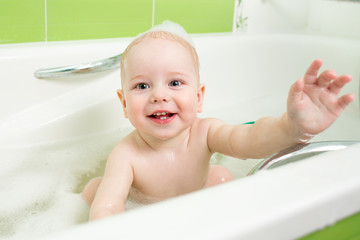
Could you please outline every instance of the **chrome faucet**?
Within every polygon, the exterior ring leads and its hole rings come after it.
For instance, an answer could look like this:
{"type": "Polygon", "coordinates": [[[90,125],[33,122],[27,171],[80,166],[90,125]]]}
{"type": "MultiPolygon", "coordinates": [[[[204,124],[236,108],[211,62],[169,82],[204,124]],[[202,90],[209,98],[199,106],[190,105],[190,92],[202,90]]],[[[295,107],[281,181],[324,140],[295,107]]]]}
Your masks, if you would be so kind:
{"type": "Polygon", "coordinates": [[[296,145],[292,147],[288,148],[265,159],[259,163],[254,167],[252,169],[247,175],[252,175],[261,170],[266,169],[270,169],[278,167],[289,163],[294,162],[313,156],[326,152],[344,149],[352,145],[360,142],[354,141],[325,141],[323,142],[316,142],[296,145]]]}
{"type": "Polygon", "coordinates": [[[79,74],[99,72],[116,68],[120,66],[121,54],[105,59],[95,61],[87,63],[71,65],[60,67],[42,69],[38,69],[38,70],[34,72],[35,77],[42,79],[56,78],[61,77],[65,77],[79,74]]]}

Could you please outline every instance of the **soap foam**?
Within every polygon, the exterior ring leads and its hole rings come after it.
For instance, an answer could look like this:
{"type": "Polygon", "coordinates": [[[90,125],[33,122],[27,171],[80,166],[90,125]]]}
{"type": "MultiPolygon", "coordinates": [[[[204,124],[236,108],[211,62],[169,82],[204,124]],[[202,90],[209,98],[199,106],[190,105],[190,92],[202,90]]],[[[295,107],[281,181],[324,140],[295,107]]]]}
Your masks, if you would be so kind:
{"type": "MultiPolygon", "coordinates": [[[[1,163],[0,172],[0,190],[0,197],[1,201],[0,208],[0,238],[7,239],[29,239],[66,229],[88,221],[89,208],[79,193],[90,179],[103,175],[106,159],[115,145],[133,129],[131,128],[119,130],[104,132],[99,134],[30,146],[7,148],[0,148],[1,163]]],[[[222,165],[233,171],[235,177],[245,176],[249,168],[245,166],[246,162],[219,154],[215,154],[211,160],[212,164],[222,165]],[[245,168],[244,173],[238,171],[245,168]]],[[[129,198],[125,205],[126,210],[137,208],[140,204],[129,198]]]]}
{"type": "Polygon", "coordinates": [[[151,29],[145,32],[138,35],[137,38],[149,32],[165,31],[178,36],[185,40],[186,41],[193,47],[195,48],[195,45],[191,37],[190,36],[182,26],[178,24],[168,20],[166,20],[161,23],[161,24],[153,26],[151,29]]]}
{"type": "MultiPolygon", "coordinates": [[[[107,157],[117,142],[123,137],[130,132],[131,128],[78,138],[29,146],[6,148],[0,148],[1,163],[0,174],[0,197],[1,201],[0,208],[0,238],[11,239],[21,239],[34,237],[61,230],[88,221],[89,208],[80,195],[81,190],[90,179],[103,174],[107,157]]],[[[140,205],[132,202],[126,204],[128,209],[136,207],[140,205]]]]}

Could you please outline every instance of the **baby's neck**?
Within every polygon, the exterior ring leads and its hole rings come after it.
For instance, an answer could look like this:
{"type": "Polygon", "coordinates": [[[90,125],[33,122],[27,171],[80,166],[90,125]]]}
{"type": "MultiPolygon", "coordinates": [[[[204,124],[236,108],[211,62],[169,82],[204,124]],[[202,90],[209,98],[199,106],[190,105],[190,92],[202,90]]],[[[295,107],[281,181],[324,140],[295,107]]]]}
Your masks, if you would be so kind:
{"type": "Polygon", "coordinates": [[[151,149],[156,151],[169,150],[173,150],[178,149],[183,146],[187,146],[189,140],[190,134],[190,128],[188,128],[183,131],[179,134],[171,138],[165,139],[160,139],[150,135],[144,134],[135,129],[136,138],[139,144],[143,144],[151,149]]]}

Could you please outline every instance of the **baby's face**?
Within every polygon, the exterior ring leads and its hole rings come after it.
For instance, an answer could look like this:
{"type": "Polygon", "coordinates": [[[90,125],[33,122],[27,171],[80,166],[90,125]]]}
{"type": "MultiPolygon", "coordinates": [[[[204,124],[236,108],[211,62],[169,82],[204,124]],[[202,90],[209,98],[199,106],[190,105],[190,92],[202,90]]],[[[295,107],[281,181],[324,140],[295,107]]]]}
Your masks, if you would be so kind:
{"type": "Polygon", "coordinates": [[[141,133],[162,139],[166,139],[174,137],[185,129],[189,127],[197,117],[197,113],[201,111],[204,91],[204,86],[199,84],[197,72],[190,51],[178,42],[159,38],[147,38],[131,48],[124,62],[122,85],[123,89],[118,92],[123,105],[125,115],[131,122],[141,133]]]}

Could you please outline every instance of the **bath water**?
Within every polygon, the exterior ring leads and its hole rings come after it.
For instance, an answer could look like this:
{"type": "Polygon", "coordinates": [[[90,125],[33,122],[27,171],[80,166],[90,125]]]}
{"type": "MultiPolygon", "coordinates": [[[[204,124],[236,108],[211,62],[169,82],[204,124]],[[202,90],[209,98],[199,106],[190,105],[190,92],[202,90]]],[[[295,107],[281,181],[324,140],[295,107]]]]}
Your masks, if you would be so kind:
{"type": "Polygon", "coordinates": [[[0,175],[1,179],[0,186],[1,191],[0,218],[0,238],[10,239],[17,238],[26,238],[60,230],[87,220],[89,209],[79,194],[86,181],[91,178],[102,174],[106,159],[112,148],[125,133],[124,131],[114,131],[101,134],[30,146],[0,148],[0,152],[2,157],[1,162],[0,175]]]}
{"type": "MultiPolygon", "coordinates": [[[[115,130],[98,134],[29,146],[0,147],[1,164],[0,173],[1,180],[0,185],[0,197],[1,201],[0,208],[0,239],[27,239],[62,230],[87,221],[89,212],[89,208],[79,194],[87,182],[94,177],[103,175],[107,157],[118,141],[133,129],[115,130]]],[[[225,157],[220,154],[215,154],[211,160],[212,164],[221,164],[231,169],[236,177],[245,176],[250,167],[237,167],[235,162],[246,165],[244,161],[225,157]]],[[[126,209],[131,209],[140,205],[129,200],[126,204],[126,209]]]]}

